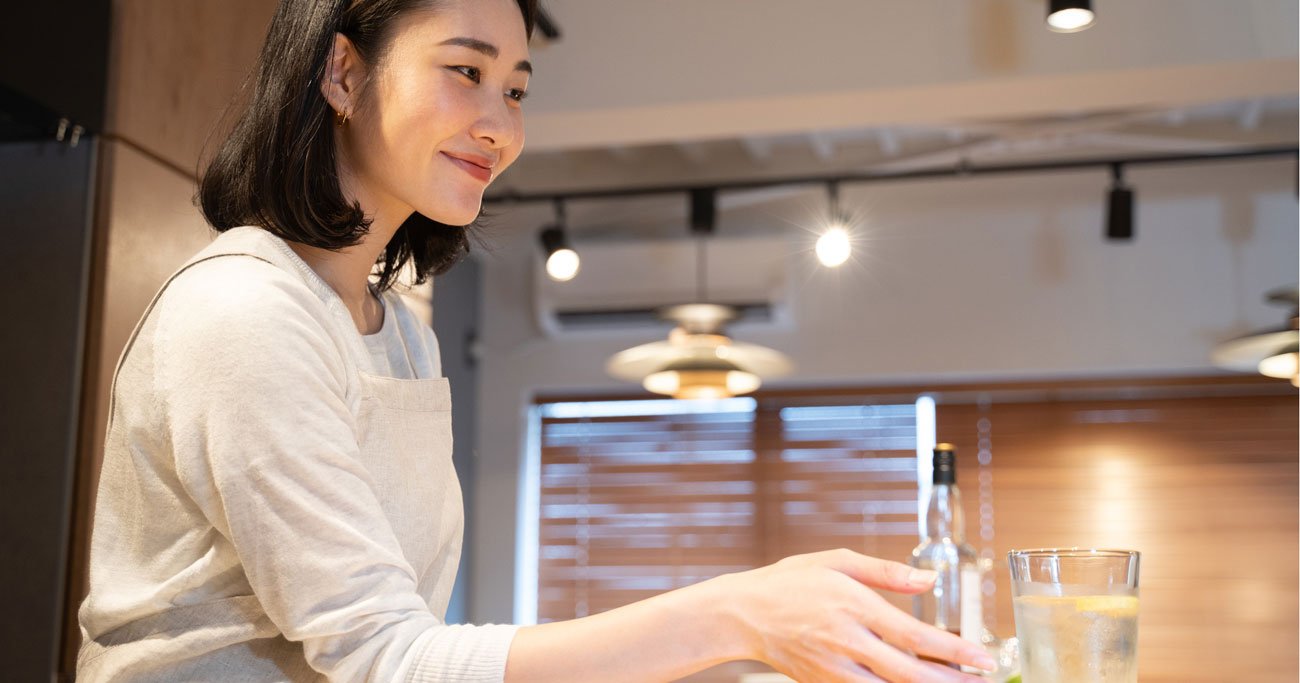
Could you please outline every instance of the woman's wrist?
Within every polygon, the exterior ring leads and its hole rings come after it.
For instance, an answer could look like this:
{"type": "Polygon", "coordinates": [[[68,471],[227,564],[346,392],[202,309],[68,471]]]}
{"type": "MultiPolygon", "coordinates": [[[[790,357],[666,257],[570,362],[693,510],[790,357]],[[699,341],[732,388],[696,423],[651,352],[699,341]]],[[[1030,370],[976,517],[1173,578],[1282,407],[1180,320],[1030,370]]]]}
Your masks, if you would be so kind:
{"type": "Polygon", "coordinates": [[[726,662],[753,658],[754,630],[747,619],[755,612],[747,606],[748,582],[736,573],[713,578],[596,615],[520,628],[510,649],[505,681],[525,681],[529,683],[605,681],[649,682],[675,680],[726,662]]]}
{"type": "Polygon", "coordinates": [[[746,572],[721,575],[691,587],[701,591],[698,602],[706,607],[707,617],[712,623],[709,631],[717,635],[717,644],[721,655],[728,661],[757,659],[760,652],[757,642],[758,635],[753,628],[754,621],[751,615],[753,609],[751,592],[746,589],[746,572]]]}

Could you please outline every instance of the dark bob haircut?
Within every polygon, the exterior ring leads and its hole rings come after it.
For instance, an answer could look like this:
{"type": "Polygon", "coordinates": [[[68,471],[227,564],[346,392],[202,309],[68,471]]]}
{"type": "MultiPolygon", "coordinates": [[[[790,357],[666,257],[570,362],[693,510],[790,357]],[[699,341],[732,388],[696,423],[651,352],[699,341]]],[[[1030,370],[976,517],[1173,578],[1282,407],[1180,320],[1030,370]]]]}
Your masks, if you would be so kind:
{"type": "MultiPolygon", "coordinates": [[[[320,91],[336,32],[350,39],[363,61],[372,67],[381,61],[397,19],[411,10],[437,10],[439,0],[281,0],[267,33],[246,107],[208,166],[199,183],[198,202],[207,221],[219,232],[243,225],[257,225],[284,239],[334,251],[360,242],[370,226],[358,202],[348,203],[340,189],[333,132],[334,111],[320,91]]],[[[469,251],[468,227],[445,225],[415,213],[399,227],[377,263],[382,263],[378,286],[382,291],[392,286],[400,270],[413,260],[416,283],[442,273],[461,260],[469,251]]],[[[537,0],[516,0],[522,13],[528,38],[533,34],[537,0]]]]}

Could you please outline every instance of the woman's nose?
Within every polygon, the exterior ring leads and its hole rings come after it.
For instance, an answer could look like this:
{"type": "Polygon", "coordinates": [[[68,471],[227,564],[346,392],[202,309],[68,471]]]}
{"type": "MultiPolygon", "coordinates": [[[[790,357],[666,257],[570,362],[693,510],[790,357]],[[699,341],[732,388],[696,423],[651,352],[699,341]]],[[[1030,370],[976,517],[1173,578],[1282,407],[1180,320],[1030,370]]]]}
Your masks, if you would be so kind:
{"type": "Polygon", "coordinates": [[[472,136],[486,142],[491,148],[498,149],[510,146],[518,135],[517,126],[509,106],[504,100],[504,96],[498,95],[493,102],[486,102],[480,116],[471,129],[472,136]]]}

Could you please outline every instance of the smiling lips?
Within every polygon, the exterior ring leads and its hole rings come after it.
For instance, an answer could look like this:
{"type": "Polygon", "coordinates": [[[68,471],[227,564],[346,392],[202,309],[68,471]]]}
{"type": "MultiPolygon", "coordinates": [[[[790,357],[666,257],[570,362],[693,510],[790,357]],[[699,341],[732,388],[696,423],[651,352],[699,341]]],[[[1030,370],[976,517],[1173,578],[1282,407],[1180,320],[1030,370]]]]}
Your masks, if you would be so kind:
{"type": "Polygon", "coordinates": [[[493,162],[486,158],[470,156],[455,156],[449,153],[443,152],[451,161],[469,174],[482,182],[486,183],[491,182],[493,162]]]}

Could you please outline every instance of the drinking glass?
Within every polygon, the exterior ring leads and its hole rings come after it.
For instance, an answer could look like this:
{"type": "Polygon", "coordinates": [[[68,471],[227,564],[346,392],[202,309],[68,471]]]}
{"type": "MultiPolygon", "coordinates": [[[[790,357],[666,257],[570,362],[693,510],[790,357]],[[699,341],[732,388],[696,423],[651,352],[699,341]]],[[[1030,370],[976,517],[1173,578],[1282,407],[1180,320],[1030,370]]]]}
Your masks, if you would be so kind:
{"type": "Polygon", "coordinates": [[[1013,550],[1009,554],[1015,624],[1020,650],[1020,664],[1024,683],[1137,683],[1137,645],[1139,553],[1133,550],[1061,549],[1013,550]]]}

